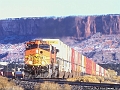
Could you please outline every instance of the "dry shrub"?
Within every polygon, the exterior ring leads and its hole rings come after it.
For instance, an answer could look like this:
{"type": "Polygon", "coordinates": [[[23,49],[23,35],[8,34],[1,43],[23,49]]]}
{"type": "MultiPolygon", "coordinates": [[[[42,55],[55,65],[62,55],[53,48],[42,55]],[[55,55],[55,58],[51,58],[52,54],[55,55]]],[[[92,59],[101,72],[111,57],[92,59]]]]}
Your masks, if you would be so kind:
{"type": "Polygon", "coordinates": [[[112,78],[100,76],[96,76],[86,75],[85,76],[81,76],[74,78],[68,78],[67,81],[71,81],[76,82],[74,81],[85,82],[92,82],[95,83],[93,82],[98,83],[120,83],[120,76],[113,76],[112,78]]]}
{"type": "Polygon", "coordinates": [[[67,84],[64,84],[64,89],[60,89],[63,90],[71,90],[71,86],[67,84]]]}
{"type": "Polygon", "coordinates": [[[12,86],[10,87],[5,87],[5,89],[3,90],[24,90],[24,89],[18,86],[12,86]]]}
{"type": "Polygon", "coordinates": [[[35,86],[35,90],[60,90],[60,88],[59,84],[58,84],[51,82],[51,83],[46,81],[46,82],[39,84],[35,86]]]}
{"type": "Polygon", "coordinates": [[[9,81],[8,78],[0,76],[0,90],[24,90],[20,87],[16,86],[14,82],[13,81],[9,81]]]}
{"type": "Polygon", "coordinates": [[[85,75],[86,76],[81,76],[74,78],[70,78],[66,80],[69,81],[73,81],[86,82],[94,82],[99,83],[101,79],[101,81],[105,81],[104,80],[103,78],[99,78],[99,79],[95,76],[85,75]]]}
{"type": "Polygon", "coordinates": [[[117,83],[120,83],[120,76],[118,76],[117,79],[117,83]]]}
{"type": "Polygon", "coordinates": [[[64,85],[62,89],[62,86],[61,88],[59,84],[51,82],[45,81],[47,82],[37,84],[34,88],[36,90],[71,90],[71,87],[69,85],[65,84],[64,85]]]}

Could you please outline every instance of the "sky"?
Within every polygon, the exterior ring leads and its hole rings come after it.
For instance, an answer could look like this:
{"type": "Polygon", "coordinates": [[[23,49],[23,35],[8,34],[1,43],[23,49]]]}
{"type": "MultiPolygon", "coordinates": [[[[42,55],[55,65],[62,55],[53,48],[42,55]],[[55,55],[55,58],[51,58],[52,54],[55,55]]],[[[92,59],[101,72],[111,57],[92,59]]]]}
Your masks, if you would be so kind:
{"type": "Polygon", "coordinates": [[[53,16],[57,17],[66,16],[78,16],[83,15],[81,16],[92,15],[98,15],[115,14],[120,14],[120,0],[0,0],[0,19],[13,18],[30,17],[49,17],[53,16]]]}

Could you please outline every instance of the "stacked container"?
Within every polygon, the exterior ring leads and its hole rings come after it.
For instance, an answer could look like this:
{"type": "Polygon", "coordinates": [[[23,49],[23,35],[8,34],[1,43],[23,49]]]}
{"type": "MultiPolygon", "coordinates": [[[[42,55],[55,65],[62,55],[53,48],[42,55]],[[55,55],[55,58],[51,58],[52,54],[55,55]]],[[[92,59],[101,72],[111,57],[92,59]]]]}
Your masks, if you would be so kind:
{"type": "Polygon", "coordinates": [[[71,74],[71,65],[72,61],[71,63],[71,58],[72,52],[71,54],[72,50],[72,47],[71,49],[68,45],[68,55],[69,67],[69,71],[71,74]]]}
{"type": "Polygon", "coordinates": [[[3,73],[3,77],[4,76],[8,78],[14,78],[14,72],[10,71],[4,71],[3,73]]]}
{"type": "Polygon", "coordinates": [[[100,76],[99,75],[99,66],[100,65],[96,64],[96,75],[100,76]]]}
{"type": "Polygon", "coordinates": [[[64,43],[58,39],[43,39],[43,41],[46,41],[53,46],[57,48],[55,49],[59,49],[59,52],[57,54],[57,58],[59,58],[59,71],[63,71],[66,70],[64,66],[64,61],[66,64],[65,60],[67,59],[66,56],[67,55],[66,52],[66,47],[64,43]],[[65,52],[64,53],[64,51],[65,51],[65,52]]]}
{"type": "Polygon", "coordinates": [[[88,58],[83,55],[82,55],[77,51],[72,48],[71,48],[67,45],[63,43],[63,42],[58,39],[43,39],[43,41],[46,41],[53,46],[57,48],[55,49],[59,49],[59,52],[57,54],[57,60],[59,60],[59,71],[64,71],[72,73],[74,72],[78,74],[79,76],[80,72],[83,76],[86,72],[86,74],[95,75],[102,76],[106,76],[107,74],[107,70],[106,70],[102,67],[95,63],[95,62],[88,58]]]}
{"type": "Polygon", "coordinates": [[[96,75],[96,64],[93,60],[92,63],[92,75],[96,75]]]}
{"type": "Polygon", "coordinates": [[[16,78],[23,78],[24,74],[24,73],[20,71],[16,71],[14,74],[16,78]]]}
{"type": "Polygon", "coordinates": [[[92,61],[88,58],[86,58],[86,74],[87,74],[91,75],[92,73],[92,61]]]}
{"type": "Polygon", "coordinates": [[[82,54],[78,53],[78,62],[77,60],[78,68],[77,66],[78,70],[78,74],[80,75],[81,71],[81,55],[82,54]]]}
{"type": "Polygon", "coordinates": [[[74,73],[75,71],[75,51],[72,47],[71,58],[71,69],[74,73]]]}
{"type": "Polygon", "coordinates": [[[99,68],[99,76],[102,76],[102,69],[100,65],[99,68]]]}
{"type": "Polygon", "coordinates": [[[78,53],[75,49],[75,58],[74,56],[75,63],[74,61],[75,65],[75,72],[77,76],[78,74],[78,53]]]}
{"type": "Polygon", "coordinates": [[[85,74],[85,61],[86,57],[83,55],[82,55],[81,68],[81,73],[84,74],[85,74]]]}
{"type": "Polygon", "coordinates": [[[104,69],[105,68],[101,67],[101,76],[104,76],[104,69]]]}

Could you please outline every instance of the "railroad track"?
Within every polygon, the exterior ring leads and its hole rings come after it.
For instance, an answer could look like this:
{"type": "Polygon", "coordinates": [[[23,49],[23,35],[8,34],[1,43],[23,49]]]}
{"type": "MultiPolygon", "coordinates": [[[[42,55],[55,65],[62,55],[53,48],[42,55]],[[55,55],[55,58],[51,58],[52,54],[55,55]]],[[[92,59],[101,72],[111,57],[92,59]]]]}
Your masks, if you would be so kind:
{"type": "Polygon", "coordinates": [[[76,82],[78,81],[74,82],[72,81],[68,81],[65,79],[47,79],[43,78],[41,79],[30,79],[32,80],[28,79],[30,80],[24,79],[20,80],[22,81],[33,82],[38,83],[42,83],[46,81],[51,82],[57,83],[60,84],[68,84],[72,86],[74,86],[72,85],[76,86],[74,85],[84,87],[89,87],[94,88],[92,87],[105,88],[113,88],[113,90],[115,89],[116,90],[120,90],[120,84],[115,84],[101,83],[97,83],[83,82],[76,82]]]}

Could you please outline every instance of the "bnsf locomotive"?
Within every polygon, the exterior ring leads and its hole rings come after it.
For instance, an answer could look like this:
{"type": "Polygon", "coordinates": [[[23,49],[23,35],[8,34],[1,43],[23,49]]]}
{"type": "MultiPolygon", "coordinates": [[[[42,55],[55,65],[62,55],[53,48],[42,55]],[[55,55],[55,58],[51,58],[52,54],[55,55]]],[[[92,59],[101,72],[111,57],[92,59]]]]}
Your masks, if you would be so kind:
{"type": "Polygon", "coordinates": [[[81,54],[77,51],[65,44],[61,41],[58,39],[43,39],[41,40],[36,40],[30,41],[25,43],[26,50],[25,51],[25,65],[24,70],[25,76],[23,77],[28,78],[69,78],[78,76],[87,74],[91,75],[106,76],[107,76],[107,70],[106,70],[102,67],[97,64],[88,58],[81,54]]]}
{"type": "Polygon", "coordinates": [[[58,65],[56,61],[56,55],[58,51],[58,49],[57,49],[48,43],[48,42],[40,40],[36,40],[34,41],[26,42],[25,46],[26,44],[25,59],[25,68],[24,66],[25,72],[25,77],[28,78],[34,78],[32,77],[37,78],[37,77],[40,78],[42,77],[45,78],[58,77],[58,71],[59,73],[58,67],[59,69],[58,65]]]}

